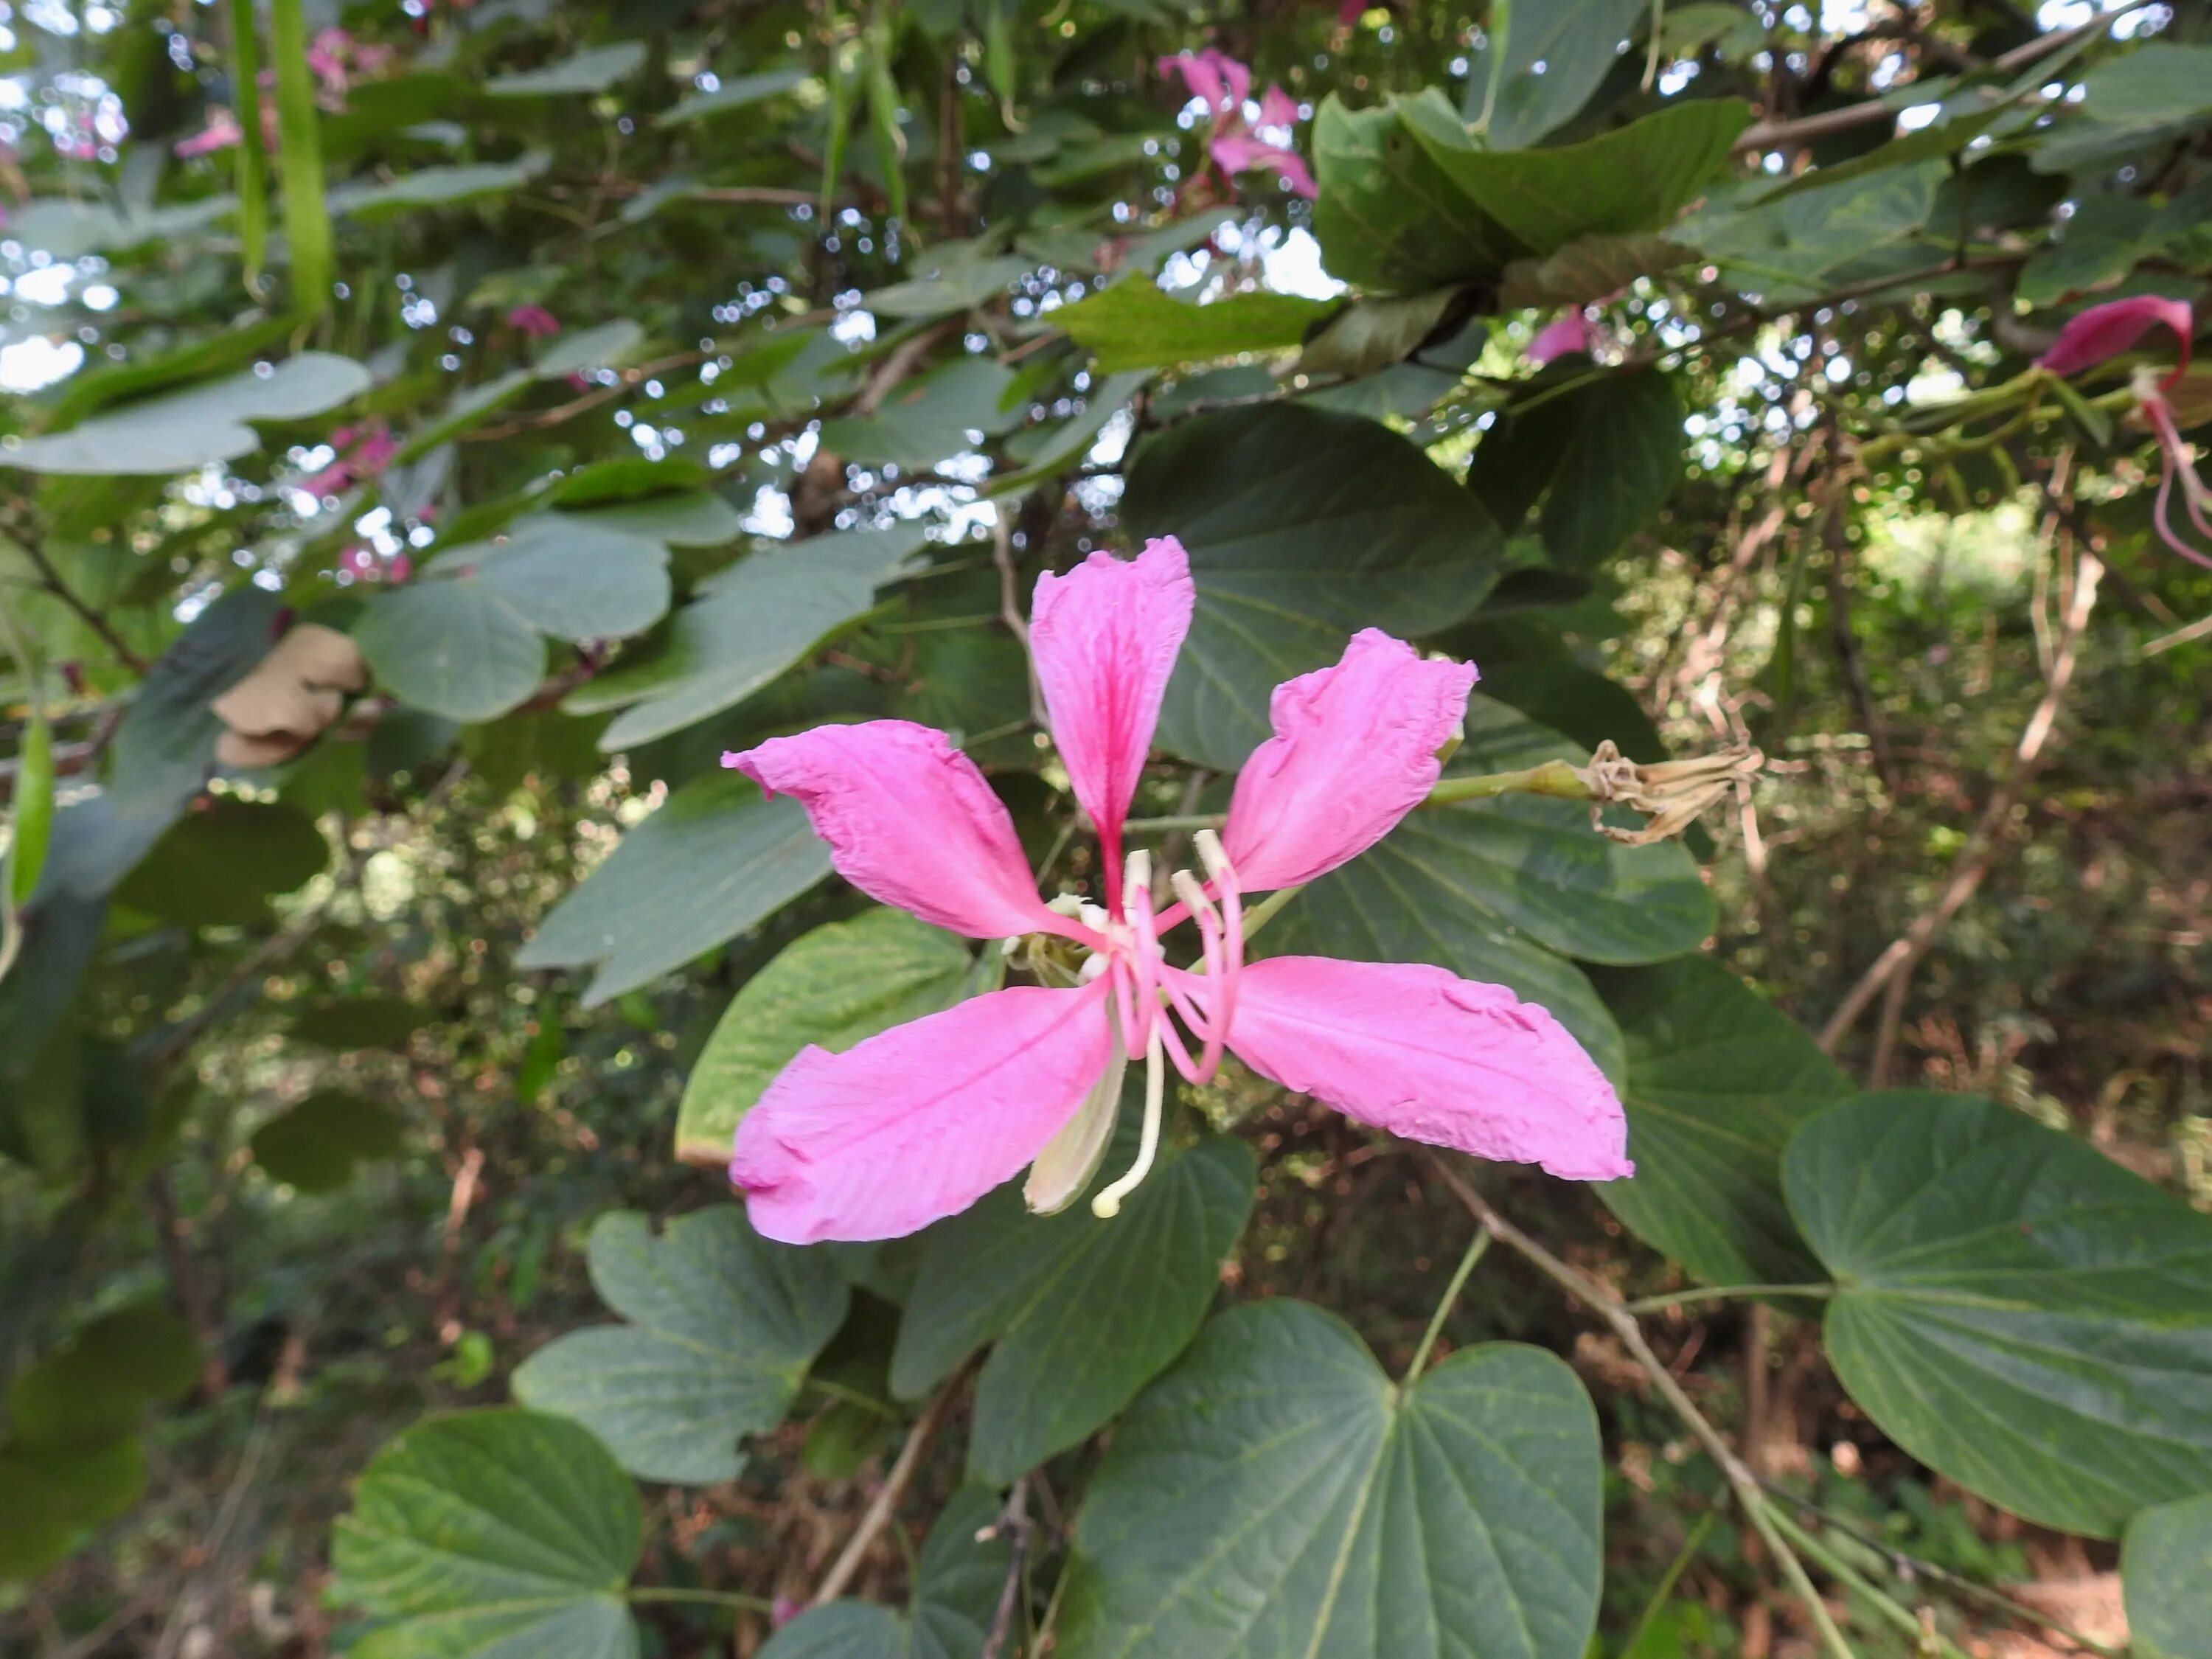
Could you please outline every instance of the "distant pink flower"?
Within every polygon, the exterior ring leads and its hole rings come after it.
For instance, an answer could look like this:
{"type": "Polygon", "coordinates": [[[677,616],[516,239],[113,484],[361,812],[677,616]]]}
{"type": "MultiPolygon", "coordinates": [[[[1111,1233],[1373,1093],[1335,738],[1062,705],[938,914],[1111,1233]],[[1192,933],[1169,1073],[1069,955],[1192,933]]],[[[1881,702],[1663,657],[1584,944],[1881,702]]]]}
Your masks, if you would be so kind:
{"type": "Polygon", "coordinates": [[[1564,356],[1577,353],[1592,356],[1601,336],[1583,310],[1577,308],[1566,312],[1538,331],[1525,354],[1529,362],[1540,368],[1564,356]]]}
{"type": "Polygon", "coordinates": [[[1180,75],[1191,93],[1206,102],[1212,119],[1207,154],[1226,179],[1256,169],[1273,172],[1291,185],[1294,192],[1310,200],[1317,195],[1316,186],[1303,159],[1290,147],[1292,131],[1299,118],[1297,104],[1275,85],[1268,87],[1259,102],[1256,123],[1247,125],[1246,110],[1252,79],[1249,67],[1211,47],[1205,51],[1159,58],[1157,66],[1163,76],[1180,75]]]}
{"type": "Polygon", "coordinates": [[[337,457],[331,465],[300,481],[299,488],[318,496],[337,495],[359,483],[382,475],[403,447],[380,419],[361,427],[344,426],[331,433],[330,442],[337,457]]]}
{"type": "Polygon", "coordinates": [[[391,47],[358,41],[343,28],[327,27],[318,33],[307,54],[309,67],[322,85],[326,101],[334,108],[343,109],[345,95],[353,80],[380,75],[394,55],[391,47]]]}
{"type": "Polygon", "coordinates": [[[2090,307],[2069,319],[2038,364],[2055,374],[2070,375],[2127,351],[2152,328],[2163,325],[2174,334],[2179,345],[2175,367],[2162,375],[2148,365],[2137,369],[2130,389],[2160,447],[2163,470],[2153,514],[2156,532],[2169,547],[2201,566],[2212,569],[2212,556],[2191,544],[2172,525],[2171,508],[2174,486],[2179,481],[2188,523],[2212,545],[2212,489],[2197,472],[2191,447],[2182,437],[2169,393],[2188,369],[2194,331],[2193,310],[2186,302],[2153,296],[2140,296],[2090,307]]]}
{"type": "Polygon", "coordinates": [[[243,131],[234,112],[227,107],[217,106],[209,112],[206,126],[199,133],[179,141],[173,146],[174,153],[180,158],[190,159],[236,146],[241,141],[243,131]]]}
{"type": "Polygon", "coordinates": [[[1226,830],[1196,838],[1206,878],[1176,872],[1176,904],[1155,914],[1148,853],[1122,853],[1122,832],[1194,601],[1187,556],[1178,541],[1162,538],[1129,562],[1097,552],[1068,574],[1039,579],[1030,625],[1036,673],[1074,793],[1099,833],[1104,904],[1039,899],[1009,815],[977,768],[943,732],[899,720],[828,726],[724,756],[722,763],[801,802],[846,880],[931,924],[982,939],[1047,934],[1075,946],[1064,969],[1032,954],[1047,984],[998,990],[883,1033],[838,1054],[804,1048],[741,1122],[730,1171],[762,1233],[790,1243],[902,1237],[963,1209],[1029,1165],[1031,1208],[1060,1208],[1086,1185],[1110,1141],[1123,1065],[1141,1054],[1146,1069],[1146,1115],[1134,1166],[1092,1200],[1095,1212],[1110,1216],[1149,1169],[1158,1146],[1166,1062],[1195,1084],[1209,1080],[1229,1048],[1261,1074],[1392,1133],[1583,1180],[1628,1176],[1622,1108],[1603,1075],[1550,1014],[1502,987],[1467,981],[1440,968],[1291,957],[1244,963],[1243,895],[1307,883],[1370,848],[1431,791],[1477,674],[1471,665],[1431,659],[1375,629],[1354,635],[1339,663],[1278,686],[1270,709],[1275,735],[1256,750],[1236,783],[1226,830]],[[1196,921],[1202,972],[1171,966],[1160,939],[1185,919],[1196,921]]]}
{"type": "Polygon", "coordinates": [[[527,337],[535,338],[550,337],[560,332],[561,325],[557,318],[544,307],[534,303],[515,306],[507,313],[506,319],[508,325],[527,337]]]}

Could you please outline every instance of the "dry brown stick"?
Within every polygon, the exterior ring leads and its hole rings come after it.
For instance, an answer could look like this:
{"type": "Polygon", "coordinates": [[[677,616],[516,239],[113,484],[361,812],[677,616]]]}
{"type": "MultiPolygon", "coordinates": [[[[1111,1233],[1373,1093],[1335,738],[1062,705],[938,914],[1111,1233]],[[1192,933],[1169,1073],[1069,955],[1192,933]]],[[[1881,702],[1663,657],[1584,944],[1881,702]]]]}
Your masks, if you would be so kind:
{"type": "Polygon", "coordinates": [[[811,1598],[810,1606],[820,1607],[836,1598],[848,1585],[874,1542],[891,1520],[967,1376],[964,1365],[936,1392],[913,1425],[884,1483],[869,1504],[854,1534],[811,1598]]]}
{"type": "Polygon", "coordinates": [[[1030,1538],[1030,1524],[1026,1510],[1028,1476],[1016,1478],[994,1531],[1006,1534],[1010,1541],[1010,1559],[993,1623],[978,1659],[1000,1659],[1012,1627],[1014,1614],[1020,1603],[1020,1594],[1030,1538]]]}
{"type": "MultiPolygon", "coordinates": [[[[1954,863],[1953,874],[1938,901],[1881,953],[1846,995],[1820,1033],[1820,1046],[1831,1053],[1877,994],[1910,971],[1984,879],[1994,861],[2002,833],[2020,796],[2035,772],[2075,669],[2078,643],[2093,607],[2104,567],[2085,549],[2077,560],[2075,580],[2051,677],[2016,744],[2012,765],[1984,810],[1954,863]]],[[[1877,1066],[1886,1060],[1877,1043],[1877,1066]]]]}
{"type": "Polygon", "coordinates": [[[1610,1289],[1560,1259],[1503,1216],[1443,1154],[1431,1152],[1431,1165],[1476,1219],[1602,1320],[1722,1471],[1741,1507],[1808,1613],[1832,1659],[1855,1659],[1852,1651],[1794,1550],[1773,1522],[1759,1479],[1731,1448],[1650,1346],[1635,1316],[1627,1312],[1610,1289]]]}

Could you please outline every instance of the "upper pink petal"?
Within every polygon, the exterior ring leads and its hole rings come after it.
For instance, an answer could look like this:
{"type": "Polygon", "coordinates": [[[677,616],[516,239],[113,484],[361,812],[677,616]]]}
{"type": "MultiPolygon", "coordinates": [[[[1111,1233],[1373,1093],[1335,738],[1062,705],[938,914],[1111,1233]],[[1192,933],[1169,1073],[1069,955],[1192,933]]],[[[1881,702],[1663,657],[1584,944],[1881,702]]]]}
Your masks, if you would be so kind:
{"type": "Polygon", "coordinates": [[[2130,349],[2149,329],[2162,323],[2174,333],[2179,343],[2179,368],[2187,367],[2193,330],[2193,311],[2187,302],[2144,295],[2087,307],[2067,322],[2050,349],[2039,361],[2039,366],[2057,374],[2068,375],[2101,362],[2130,349]]]}
{"type": "Polygon", "coordinates": [[[1211,147],[1211,155],[1225,173],[1232,176],[1260,168],[1273,171],[1289,182],[1296,193],[1309,200],[1318,196],[1315,181],[1303,160],[1292,150],[1245,135],[1237,134],[1216,138],[1211,147]]]}
{"type": "MultiPolygon", "coordinates": [[[[1545,1009],[1520,1002],[1508,988],[1466,981],[1431,965],[1353,963],[1322,957],[1284,957],[1247,965],[1242,975],[1228,1043],[1249,1066],[1284,1086],[1311,1096],[1359,1121],[1409,1139],[1502,1161],[1535,1163],[1564,1179],[1610,1180],[1632,1175],[1622,1105],[1596,1065],[1545,1009]]],[[[1186,975],[1182,983],[1204,999],[1206,979],[1186,975]]]]}
{"type": "Polygon", "coordinates": [[[1236,111],[1249,91],[1250,72],[1247,66],[1212,47],[1200,52],[1185,52],[1159,58],[1158,65],[1162,74],[1179,73],[1191,93],[1204,100],[1217,119],[1236,111]]]}
{"type": "Polygon", "coordinates": [[[1411,647],[1373,629],[1354,635],[1338,664],[1281,684],[1273,691],[1269,714],[1275,735],[1257,747],[1237,780],[1224,844],[1244,890],[1301,885],[1370,848],[1428,794],[1441,773],[1438,752],[1461,727],[1477,672],[1473,664],[1421,658],[1411,647]]]}
{"type": "Polygon", "coordinates": [[[1525,355],[1530,362],[1540,367],[1570,353],[1591,354],[1597,341],[1597,331],[1580,309],[1571,310],[1546,325],[1535,336],[1525,355]]]}
{"type": "Polygon", "coordinates": [[[1295,127],[1299,118],[1299,108],[1296,101],[1276,85],[1269,85],[1260,100],[1259,125],[1287,128],[1295,127]]]}
{"type": "Polygon", "coordinates": [[[730,1176],[747,1194],[750,1219],[763,1236],[793,1244],[902,1237],[964,1209],[1031,1162],[1074,1111],[1109,1061],[1109,1034],[1104,979],[1080,989],[1020,988],[988,994],[869,1038],[840,1055],[811,1046],[800,1052],[739,1123],[730,1176]]]}
{"type": "Polygon", "coordinates": [[[1030,647],[1054,738],[1079,800],[1110,846],[1115,847],[1151,744],[1165,687],[1192,617],[1194,597],[1187,555],[1178,540],[1151,539],[1138,559],[1126,562],[1098,550],[1066,575],[1042,574],[1036,586],[1030,623],[1030,647]]]}
{"type": "Polygon", "coordinates": [[[723,757],[723,765],[740,770],[771,793],[790,794],[805,806],[817,834],[830,843],[834,866],[847,880],[877,899],[904,908],[933,924],[976,938],[1005,938],[1038,930],[1064,931],[1066,924],[1040,901],[1009,814],[970,759],[939,731],[905,720],[825,726],[723,757]]]}

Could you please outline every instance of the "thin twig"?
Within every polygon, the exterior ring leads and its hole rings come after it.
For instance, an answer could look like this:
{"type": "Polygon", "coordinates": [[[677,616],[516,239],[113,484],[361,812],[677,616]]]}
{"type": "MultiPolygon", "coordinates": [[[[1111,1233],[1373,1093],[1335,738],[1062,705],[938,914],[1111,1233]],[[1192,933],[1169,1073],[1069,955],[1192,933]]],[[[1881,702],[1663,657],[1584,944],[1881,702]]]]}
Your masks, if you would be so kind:
{"type": "Polygon", "coordinates": [[[1026,1511],[1028,1478],[1025,1474],[1013,1481],[1006,1503],[993,1530],[1007,1537],[1011,1545],[1009,1563],[990,1630],[977,1659],[1000,1659],[1012,1631],[1014,1615],[1020,1604],[1020,1595],[1030,1540],[1030,1526],[1026,1511]]]}
{"type": "Polygon", "coordinates": [[[35,540],[27,537],[15,542],[38,571],[46,591],[79,617],[112,651],[118,662],[137,675],[146,674],[150,665],[128,645],[100,611],[91,605],[75,592],[35,540]]]}
{"type": "Polygon", "coordinates": [[[1442,1154],[1431,1153],[1430,1161],[1445,1183],[1482,1224],[1597,1315],[1605,1322],[1721,1469],[1745,1512],[1779,1565],[1786,1580],[1805,1607],[1832,1659],[1855,1659],[1855,1656],[1794,1550],[1774,1524],[1759,1481],[1650,1346],[1638,1323],[1608,1288],[1565,1262],[1506,1219],[1442,1154]]]}
{"type": "Polygon", "coordinates": [[[1831,1054],[1877,994],[1917,963],[1954,916],[1975,893],[1991,867],[2014,806],[2039,767],[2044,749],[2075,672],[2079,641],[2087,623],[2103,570],[2102,562],[2084,549],[2078,558],[2073,589],[2049,680],[2017,743],[2011,768],[1989,800],[1954,863],[1952,877],[1937,902],[1886,948],[1847,994],[1820,1033],[1820,1046],[1831,1054]]]}
{"type": "Polygon", "coordinates": [[[811,1596],[809,1605],[818,1607],[836,1599],[848,1587],[875,1540],[890,1522],[966,1378],[965,1367],[947,1380],[928,1402],[915,1424],[885,1479],[849,1540],[811,1596]]]}

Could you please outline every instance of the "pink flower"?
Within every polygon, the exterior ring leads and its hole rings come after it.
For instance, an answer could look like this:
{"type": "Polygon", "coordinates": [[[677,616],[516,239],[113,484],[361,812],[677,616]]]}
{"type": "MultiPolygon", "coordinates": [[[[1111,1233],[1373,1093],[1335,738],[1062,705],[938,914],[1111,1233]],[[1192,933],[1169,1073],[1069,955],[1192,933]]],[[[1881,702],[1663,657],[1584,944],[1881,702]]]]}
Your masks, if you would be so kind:
{"type": "Polygon", "coordinates": [[[382,420],[360,427],[344,426],[332,432],[330,441],[338,458],[331,464],[299,482],[299,488],[319,497],[339,494],[358,483],[380,476],[403,447],[382,420]]]}
{"type": "Polygon", "coordinates": [[[1269,86],[1260,100],[1257,122],[1249,126],[1244,114],[1252,80],[1249,67],[1210,47],[1204,52],[1159,58],[1157,65],[1162,76],[1180,75],[1191,93],[1206,102],[1212,120],[1207,155],[1226,179],[1254,170],[1273,171],[1289,184],[1296,193],[1310,200],[1317,195],[1317,188],[1303,159],[1289,145],[1298,116],[1297,105],[1277,86],[1269,86]]]}
{"type": "Polygon", "coordinates": [[[509,310],[506,318],[507,324],[527,337],[537,338],[550,337],[560,332],[561,327],[558,319],[545,307],[536,304],[518,305],[509,310]]]}
{"type": "Polygon", "coordinates": [[[1530,363],[1540,368],[1562,356],[1576,353],[1592,356],[1601,337],[1583,310],[1578,308],[1565,313],[1538,332],[1525,354],[1530,363]]]}
{"type": "Polygon", "coordinates": [[[2197,472],[2191,447],[2183,438],[2168,393],[2180,380],[2189,365],[2194,329],[2193,311],[2188,303],[2152,296],[2141,296],[2090,307],[2070,319],[2038,365],[2054,374],[2070,375],[2129,350],[2151,328],[2162,325],[2174,334],[2179,345],[2175,367],[2163,375],[2147,365],[2137,370],[2130,389],[2160,447],[2163,472],[2154,509],[2154,524],[2159,536],[2171,548],[2197,564],[2212,569],[2212,556],[2191,544],[2174,526],[2170,514],[2174,485],[2179,482],[2187,522],[2212,545],[2212,489],[2197,472]]]}
{"type": "Polygon", "coordinates": [[[173,148],[179,158],[189,159],[236,146],[241,140],[243,132],[234,112],[227,107],[218,106],[210,111],[206,125],[201,132],[177,142],[173,148]]]}
{"type": "Polygon", "coordinates": [[[1143,1056],[1146,1111],[1135,1164],[1093,1198],[1094,1212],[1110,1216],[1149,1169],[1158,1146],[1167,1065],[1203,1084],[1231,1048],[1261,1074],[1391,1132],[1493,1158],[1534,1162],[1567,1179],[1611,1179],[1631,1174],[1621,1106],[1599,1070],[1547,1012],[1437,968],[1291,957],[1245,963],[1242,901],[1248,892],[1309,882],[1368,849],[1430,792],[1476,675],[1471,665],[1430,659],[1374,629],[1354,635],[1337,664],[1279,685],[1270,707],[1273,732],[1239,775],[1224,834],[1196,837],[1206,878],[1176,871],[1173,906],[1155,913],[1149,853],[1122,851],[1123,829],[1194,599],[1184,549],[1164,538],[1127,562],[1098,552],[1066,575],[1039,579],[1030,626],[1036,677],[1074,793],[1099,831],[1103,904],[1039,898],[1006,808],[945,733],[899,720],[825,726],[723,757],[723,763],[802,803],[842,875],[872,896],[970,938],[1009,939],[1009,955],[1045,982],[982,994],[834,1054],[810,1046],[789,1064],[740,1124],[730,1171],[762,1233],[790,1243],[901,1237],[963,1209],[1026,1167],[1032,1209],[1060,1209],[1087,1185],[1110,1142],[1124,1065],[1143,1056]],[[1196,969],[1169,963],[1161,939],[1187,920],[1198,932],[1196,969]]]}

